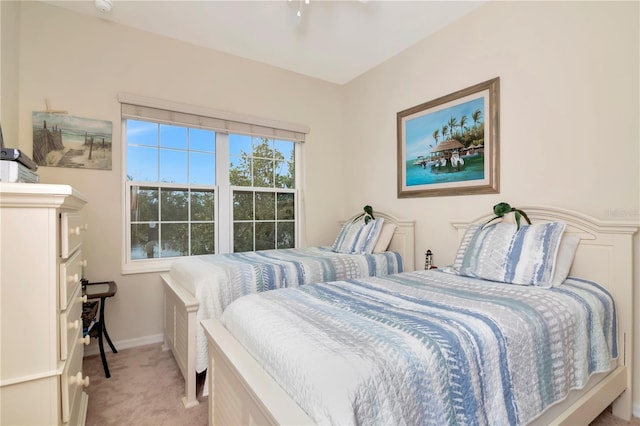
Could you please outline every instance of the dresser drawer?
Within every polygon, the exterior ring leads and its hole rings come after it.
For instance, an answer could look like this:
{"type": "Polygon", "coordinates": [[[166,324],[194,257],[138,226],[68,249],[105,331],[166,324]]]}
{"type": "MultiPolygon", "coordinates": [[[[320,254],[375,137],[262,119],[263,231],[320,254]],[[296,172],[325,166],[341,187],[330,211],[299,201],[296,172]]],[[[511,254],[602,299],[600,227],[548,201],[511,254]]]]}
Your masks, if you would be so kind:
{"type": "Polygon", "coordinates": [[[82,277],[84,261],[82,258],[82,250],[77,250],[68,260],[60,264],[59,298],[59,306],[60,310],[66,310],[74,294],[80,287],[80,281],[82,277]]]}
{"type": "Polygon", "coordinates": [[[81,342],[83,326],[81,317],[82,309],[82,300],[80,286],[73,296],[71,302],[68,306],[68,309],[60,313],[60,359],[65,361],[72,351],[75,345],[81,342]]]}
{"type": "Polygon", "coordinates": [[[74,251],[81,246],[83,233],[87,230],[87,225],[83,223],[81,214],[75,213],[61,213],[60,218],[60,257],[64,259],[68,258],[74,251]]]}
{"type": "Polygon", "coordinates": [[[84,376],[82,372],[82,361],[84,352],[82,344],[78,342],[74,347],[64,367],[60,382],[61,386],[62,418],[62,423],[67,423],[72,418],[77,418],[76,411],[80,409],[80,404],[83,388],[89,385],[89,378],[84,376]]]}

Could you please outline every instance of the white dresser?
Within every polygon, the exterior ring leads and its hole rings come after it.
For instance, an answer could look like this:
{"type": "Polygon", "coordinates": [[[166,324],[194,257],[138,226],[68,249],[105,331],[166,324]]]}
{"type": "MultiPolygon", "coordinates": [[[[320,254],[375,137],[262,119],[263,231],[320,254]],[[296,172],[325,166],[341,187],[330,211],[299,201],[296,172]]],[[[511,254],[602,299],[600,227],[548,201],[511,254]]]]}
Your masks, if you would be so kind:
{"type": "Polygon", "coordinates": [[[86,227],[79,212],[86,202],[86,197],[69,186],[22,183],[0,183],[0,425],[81,425],[85,424],[88,396],[82,389],[90,383],[81,371],[84,346],[89,338],[82,339],[82,298],[80,281],[86,264],[82,256],[82,240],[86,227]]]}

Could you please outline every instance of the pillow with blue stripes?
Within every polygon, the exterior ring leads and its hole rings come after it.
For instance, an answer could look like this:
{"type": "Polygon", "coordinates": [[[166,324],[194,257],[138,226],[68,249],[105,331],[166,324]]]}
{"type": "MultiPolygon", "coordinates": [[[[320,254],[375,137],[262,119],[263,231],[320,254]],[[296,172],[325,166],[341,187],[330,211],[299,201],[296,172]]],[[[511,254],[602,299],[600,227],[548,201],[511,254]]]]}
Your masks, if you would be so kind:
{"type": "Polygon", "coordinates": [[[561,239],[566,226],[563,222],[550,222],[541,224],[523,225],[518,230],[516,224],[500,223],[485,227],[478,224],[470,226],[464,236],[453,266],[456,273],[460,275],[513,284],[550,287],[554,273],[556,259],[561,239]]]}
{"type": "Polygon", "coordinates": [[[368,254],[372,253],[380,234],[384,222],[384,218],[370,220],[366,225],[363,218],[355,221],[349,221],[344,224],[333,245],[333,251],[341,253],[364,254],[368,254]]]}

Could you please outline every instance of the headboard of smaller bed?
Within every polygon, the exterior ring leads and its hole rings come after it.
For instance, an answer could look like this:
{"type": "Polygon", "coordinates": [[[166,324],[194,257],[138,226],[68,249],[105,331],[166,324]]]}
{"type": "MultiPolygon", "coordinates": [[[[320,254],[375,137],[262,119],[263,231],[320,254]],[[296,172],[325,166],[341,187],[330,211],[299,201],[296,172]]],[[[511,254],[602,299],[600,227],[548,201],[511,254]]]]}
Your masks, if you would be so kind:
{"type": "MultiPolygon", "coordinates": [[[[384,218],[385,223],[393,223],[396,227],[388,249],[390,251],[398,252],[402,257],[403,261],[404,271],[411,271],[415,270],[414,264],[415,260],[415,220],[400,219],[390,214],[379,211],[374,211],[374,218],[384,218]]],[[[360,213],[344,221],[340,221],[340,227],[347,221],[350,221],[359,216],[360,213]]]]}
{"type": "MultiPolygon", "coordinates": [[[[627,389],[614,405],[614,414],[617,410],[621,417],[627,417],[631,409],[633,345],[633,236],[638,230],[637,224],[625,222],[602,221],[578,212],[558,208],[541,206],[518,207],[526,213],[533,224],[558,221],[566,223],[565,234],[574,234],[579,236],[580,240],[569,276],[586,279],[600,284],[612,294],[615,301],[618,317],[618,348],[619,352],[618,365],[627,366],[626,377],[627,389]]],[[[488,214],[471,221],[455,221],[451,224],[458,230],[459,240],[463,237],[467,227],[473,223],[484,223],[493,218],[494,214],[488,214]]],[[[521,223],[525,223],[523,218],[521,223]]]]}

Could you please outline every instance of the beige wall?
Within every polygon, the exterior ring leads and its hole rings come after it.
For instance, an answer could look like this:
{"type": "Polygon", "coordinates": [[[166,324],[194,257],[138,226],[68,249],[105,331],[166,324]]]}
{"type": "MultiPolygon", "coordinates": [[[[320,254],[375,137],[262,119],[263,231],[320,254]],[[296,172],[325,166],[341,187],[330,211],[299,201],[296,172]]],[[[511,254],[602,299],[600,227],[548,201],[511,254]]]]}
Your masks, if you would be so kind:
{"type": "MultiPolygon", "coordinates": [[[[311,131],[306,149],[306,192],[309,244],[331,243],[336,220],[368,204],[417,221],[416,260],[420,266],[424,249],[432,248],[437,265],[450,262],[455,250],[455,236],[449,220],[486,214],[497,201],[509,201],[512,205],[543,204],[579,210],[599,218],[639,222],[640,190],[638,2],[492,2],[344,86],[338,86],[71,13],[39,3],[23,2],[20,9],[19,148],[31,153],[31,111],[44,109],[44,98],[51,98],[52,106],[80,116],[114,121],[114,164],[112,172],[41,167],[40,174],[44,182],[72,184],[91,198],[87,210],[91,230],[88,247],[91,280],[117,279],[120,292],[109,304],[109,331],[116,341],[131,345],[161,334],[161,289],[157,274],[120,275],[122,212],[119,107],[115,95],[121,91],[310,125],[311,131]],[[396,112],[497,76],[501,78],[501,194],[408,199],[396,198],[396,112]]],[[[640,367],[640,326],[636,329],[635,360],[640,367]]],[[[640,380],[635,380],[636,415],[640,409],[640,380]]],[[[640,306],[638,284],[639,265],[636,259],[636,306],[640,306]]]]}
{"type": "Polygon", "coordinates": [[[341,135],[344,115],[340,112],[340,87],[261,64],[119,26],[106,21],[77,14],[38,2],[21,2],[20,14],[19,147],[29,155],[32,151],[31,112],[45,109],[44,98],[50,99],[52,108],[66,110],[71,115],[112,121],[114,132],[113,167],[111,171],[40,167],[38,171],[42,182],[71,184],[89,197],[89,202],[85,210],[90,228],[85,251],[89,263],[87,275],[91,281],[116,280],[119,286],[117,296],[107,303],[109,333],[121,347],[159,338],[162,331],[161,311],[162,303],[161,281],[157,274],[121,275],[123,213],[120,109],[116,93],[126,92],[189,104],[307,125],[311,128],[304,150],[307,156],[306,197],[310,225],[307,230],[309,241],[330,243],[325,230],[337,227],[339,214],[327,210],[336,195],[344,199],[341,135]],[[331,173],[327,173],[327,164],[332,164],[331,173]]]}
{"type": "Polygon", "coordinates": [[[19,57],[18,49],[19,31],[19,8],[17,2],[6,2],[0,2],[0,81],[0,124],[2,124],[2,130],[5,144],[18,140],[18,97],[19,67],[18,63],[19,57]]]}
{"type": "MultiPolygon", "coordinates": [[[[424,252],[428,247],[433,251],[435,264],[447,264],[452,261],[456,248],[456,235],[449,223],[453,219],[471,218],[490,213],[494,204],[504,200],[515,206],[538,204],[574,209],[604,220],[640,221],[639,46],[639,2],[491,2],[348,84],[344,87],[347,106],[349,143],[346,147],[349,156],[358,159],[347,178],[355,185],[358,197],[348,194],[344,201],[348,210],[357,209],[365,199],[375,207],[416,219],[416,266],[424,262],[424,252]],[[499,194],[431,198],[397,199],[396,132],[395,114],[400,111],[495,77],[500,77],[500,125],[501,189],[499,194]]],[[[636,415],[640,416],[640,298],[638,254],[635,260],[635,303],[637,320],[635,334],[635,376],[634,396],[636,415]]],[[[638,253],[638,238],[636,234],[635,246],[638,253]]]]}

